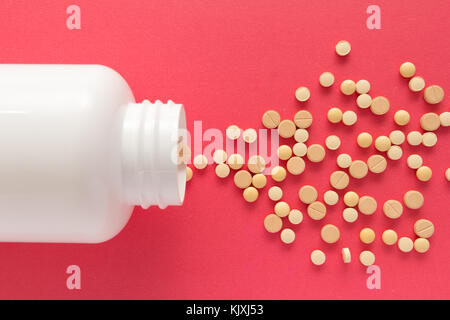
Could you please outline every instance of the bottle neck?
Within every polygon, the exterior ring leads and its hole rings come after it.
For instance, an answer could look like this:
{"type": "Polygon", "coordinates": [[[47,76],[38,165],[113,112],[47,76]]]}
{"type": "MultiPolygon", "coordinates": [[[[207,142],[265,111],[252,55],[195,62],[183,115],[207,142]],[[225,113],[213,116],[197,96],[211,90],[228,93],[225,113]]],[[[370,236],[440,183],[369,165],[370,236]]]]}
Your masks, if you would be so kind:
{"type": "Polygon", "coordinates": [[[153,103],[145,100],[141,103],[130,103],[126,106],[122,129],[121,147],[123,192],[126,202],[132,205],[139,205],[145,209],[152,205],[158,205],[161,209],[170,205],[181,205],[184,199],[186,179],[185,166],[179,155],[180,146],[186,141],[186,123],[184,109],[182,105],[174,103],[170,100],[165,104],[160,101],[153,103]]]}

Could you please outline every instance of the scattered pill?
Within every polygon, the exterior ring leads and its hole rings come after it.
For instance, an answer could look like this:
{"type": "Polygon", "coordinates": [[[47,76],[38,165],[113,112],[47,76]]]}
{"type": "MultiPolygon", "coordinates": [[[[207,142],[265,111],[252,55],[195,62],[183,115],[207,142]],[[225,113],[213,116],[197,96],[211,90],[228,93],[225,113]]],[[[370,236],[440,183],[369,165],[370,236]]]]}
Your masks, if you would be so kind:
{"type": "Polygon", "coordinates": [[[281,188],[277,186],[272,186],[268,191],[268,197],[273,201],[279,201],[282,197],[283,193],[281,188]]]}
{"type": "Polygon", "coordinates": [[[349,178],[348,174],[343,171],[334,171],[330,176],[330,185],[334,188],[340,190],[344,189],[348,186],[349,182],[349,178]]]}
{"type": "Polygon", "coordinates": [[[282,227],[282,219],[278,216],[274,214],[270,214],[266,216],[264,220],[264,226],[266,230],[270,233],[275,233],[280,231],[282,227]]]}
{"type": "Polygon", "coordinates": [[[312,186],[310,185],[306,185],[302,187],[299,190],[298,194],[300,201],[306,204],[310,204],[317,200],[318,194],[317,190],[312,186]]]}
{"type": "Polygon", "coordinates": [[[433,235],[434,231],[434,226],[432,222],[426,219],[420,219],[415,222],[414,227],[414,231],[417,236],[421,238],[429,238],[433,235]]]}
{"type": "Polygon", "coordinates": [[[244,189],[243,194],[244,199],[248,202],[252,202],[256,201],[259,195],[259,193],[257,189],[253,187],[246,187],[248,188],[244,189]]]}
{"type": "Polygon", "coordinates": [[[345,193],[343,198],[344,204],[348,207],[356,207],[359,201],[359,197],[357,193],[353,191],[348,191],[350,192],[345,193]]]}
{"type": "Polygon", "coordinates": [[[243,133],[243,138],[245,142],[250,143],[254,143],[257,139],[257,133],[255,129],[249,128],[250,129],[246,129],[243,133]]]}
{"type": "Polygon", "coordinates": [[[353,161],[349,168],[349,172],[352,177],[356,179],[361,179],[368,175],[368,166],[364,161],[358,160],[354,160],[356,161],[353,161]]]}
{"type": "Polygon", "coordinates": [[[313,119],[312,115],[309,111],[305,110],[299,110],[294,116],[294,122],[297,127],[302,129],[306,129],[310,127],[313,121],[313,119]]]}
{"type": "Polygon", "coordinates": [[[383,211],[384,213],[388,218],[395,219],[399,218],[402,214],[403,212],[403,208],[402,203],[396,200],[389,200],[384,203],[383,207],[383,211]]]}
{"type": "Polygon", "coordinates": [[[273,129],[277,128],[280,122],[280,118],[281,120],[279,113],[273,110],[268,110],[263,114],[262,121],[263,125],[268,129],[273,129]]]}
{"type": "Polygon", "coordinates": [[[366,148],[370,147],[373,141],[372,135],[366,132],[363,132],[359,134],[357,138],[357,144],[362,148],[366,148]]]}
{"type": "Polygon", "coordinates": [[[356,85],[354,81],[350,80],[344,80],[341,84],[340,88],[342,93],[345,95],[352,95],[356,90],[356,85]]]}
{"type": "Polygon", "coordinates": [[[234,154],[230,155],[227,161],[227,163],[231,169],[236,170],[237,170],[241,169],[244,164],[244,160],[242,156],[239,154],[234,154]]]}
{"type": "Polygon", "coordinates": [[[390,133],[389,137],[393,145],[400,145],[404,143],[406,139],[406,137],[404,133],[402,131],[398,130],[395,130],[390,133]]]}
{"type": "Polygon", "coordinates": [[[369,81],[363,79],[358,81],[357,81],[356,85],[356,89],[357,93],[362,94],[367,94],[370,90],[371,86],[369,82],[369,81]]]}
{"type": "Polygon", "coordinates": [[[317,144],[312,144],[314,145],[310,145],[307,150],[307,158],[312,162],[319,162],[323,161],[324,158],[326,153],[324,148],[321,145],[317,144]]]}
{"type": "Polygon", "coordinates": [[[321,237],[324,242],[331,244],[335,243],[339,240],[340,236],[340,232],[338,228],[334,225],[330,224],[326,224],[328,225],[323,226],[321,230],[321,237]]]}
{"type": "Polygon", "coordinates": [[[223,150],[217,149],[219,150],[215,150],[213,154],[213,160],[216,164],[220,164],[225,163],[228,157],[226,152],[223,150]]]}
{"type": "Polygon", "coordinates": [[[351,46],[349,42],[345,40],[340,40],[336,45],[336,53],[340,56],[345,56],[349,54],[351,50],[351,46]]]}
{"type": "Polygon", "coordinates": [[[430,241],[429,243],[428,239],[422,238],[417,238],[414,242],[414,249],[419,253],[424,253],[428,251],[430,246],[430,241]]]}
{"type": "Polygon", "coordinates": [[[295,92],[295,96],[298,101],[303,102],[307,101],[310,97],[310,92],[308,88],[306,87],[299,87],[295,92]]]}
{"type": "Polygon", "coordinates": [[[335,79],[334,75],[330,72],[325,72],[320,75],[319,80],[320,85],[324,87],[329,87],[333,85],[335,80],[335,79]]]}
{"type": "Polygon", "coordinates": [[[390,107],[390,105],[389,101],[386,97],[380,96],[379,96],[372,99],[372,103],[370,107],[371,111],[376,115],[381,115],[385,114],[389,111],[390,107]]]}
{"type": "Polygon", "coordinates": [[[423,135],[423,137],[422,142],[424,146],[428,147],[432,147],[436,145],[437,141],[437,135],[433,132],[425,132],[423,135]]]}
{"type": "Polygon", "coordinates": [[[450,126],[450,112],[445,112],[441,113],[439,117],[440,117],[441,126],[446,127],[450,126]]]}
{"type": "Polygon", "coordinates": [[[324,252],[320,250],[313,250],[310,256],[311,260],[314,265],[319,266],[324,264],[326,260],[326,256],[324,252]]]}
{"type": "Polygon", "coordinates": [[[404,62],[400,67],[400,73],[402,77],[406,78],[410,78],[414,76],[416,69],[414,64],[410,62],[404,62]]]}
{"type": "Polygon", "coordinates": [[[295,123],[290,120],[284,119],[286,120],[282,120],[278,126],[278,132],[281,137],[286,138],[290,138],[294,136],[296,129],[295,123]]]}
{"type": "Polygon", "coordinates": [[[352,162],[352,159],[350,155],[346,154],[340,154],[337,158],[337,165],[341,168],[346,169],[344,168],[349,168],[352,162]]]}
{"type": "Polygon", "coordinates": [[[424,92],[424,98],[427,103],[431,104],[435,104],[439,103],[443,100],[444,96],[444,91],[441,86],[436,85],[432,85],[428,87],[427,87],[424,92]]]}
{"type": "Polygon", "coordinates": [[[363,228],[360,232],[360,241],[366,244],[371,244],[375,239],[375,232],[370,228],[363,228]]]}
{"type": "Polygon", "coordinates": [[[389,159],[394,160],[398,160],[402,158],[403,152],[402,148],[400,146],[394,145],[392,146],[391,146],[387,152],[387,155],[389,159]]]}
{"type": "Polygon", "coordinates": [[[407,164],[409,168],[413,169],[417,169],[423,165],[423,160],[421,156],[417,154],[411,154],[407,159],[407,164]]]}
{"type": "Polygon", "coordinates": [[[360,108],[365,109],[370,107],[372,103],[372,99],[370,95],[366,94],[362,94],[360,95],[359,95],[356,101],[357,104],[360,108]]]}
{"type": "Polygon", "coordinates": [[[222,163],[216,166],[215,171],[216,175],[220,178],[225,178],[229,175],[230,171],[230,167],[226,164],[222,163]]]}
{"type": "Polygon", "coordinates": [[[330,109],[329,110],[327,116],[328,120],[332,123],[338,123],[342,121],[343,115],[342,111],[338,108],[334,107],[330,109]]]}
{"type": "Polygon", "coordinates": [[[193,175],[193,171],[190,167],[186,167],[186,182],[190,181],[192,179],[193,175]]]}
{"type": "Polygon", "coordinates": [[[300,211],[296,209],[292,209],[289,214],[288,216],[288,220],[293,224],[296,225],[300,224],[303,220],[303,215],[300,211]]]}
{"type": "Polygon", "coordinates": [[[324,202],[328,205],[335,205],[337,204],[339,200],[339,196],[336,192],[332,190],[329,190],[324,193],[324,202]]]}
{"type": "Polygon", "coordinates": [[[411,191],[406,192],[403,198],[403,200],[407,208],[416,210],[422,207],[424,202],[424,198],[422,194],[418,191],[414,190],[409,190],[411,191]]]}
{"type": "Polygon", "coordinates": [[[417,131],[411,131],[407,136],[407,142],[412,146],[417,146],[421,144],[422,142],[423,137],[421,133],[417,131]]]}
{"type": "Polygon", "coordinates": [[[394,245],[397,241],[398,237],[396,232],[395,231],[391,229],[388,229],[384,231],[382,235],[382,241],[387,245],[394,245]]]}
{"type": "Polygon", "coordinates": [[[283,181],[286,177],[286,171],[283,167],[279,166],[277,166],[273,168],[271,172],[272,179],[277,182],[279,182],[283,181]]]}
{"type": "Polygon", "coordinates": [[[386,136],[380,136],[376,138],[375,143],[375,147],[378,151],[383,152],[384,152],[388,151],[392,144],[391,145],[391,140],[386,136]]]}
{"type": "Polygon", "coordinates": [[[411,91],[415,92],[419,92],[423,90],[425,86],[425,82],[423,78],[419,76],[414,76],[416,77],[411,78],[409,82],[409,87],[411,91]]]}
{"type": "Polygon", "coordinates": [[[194,167],[200,170],[201,170],[207,167],[208,161],[205,155],[201,154],[198,155],[193,158],[193,163],[194,167]]]}
{"type": "Polygon", "coordinates": [[[343,211],[342,215],[344,220],[347,222],[352,223],[356,221],[358,217],[358,213],[356,209],[352,208],[345,208],[343,211]]]}
{"type": "Polygon", "coordinates": [[[362,196],[359,201],[358,204],[358,210],[363,214],[367,215],[371,215],[376,211],[377,207],[377,203],[375,199],[373,197],[369,196],[362,196]]]}
{"type": "Polygon", "coordinates": [[[307,146],[303,143],[296,143],[292,148],[294,155],[301,157],[305,156],[307,152],[307,146]]]}
{"type": "Polygon", "coordinates": [[[267,180],[266,176],[260,173],[257,174],[255,174],[252,178],[252,184],[255,188],[260,189],[266,186],[267,180]]]}
{"type": "Polygon", "coordinates": [[[296,140],[294,141],[303,143],[307,141],[309,137],[309,134],[307,130],[305,129],[298,129],[295,131],[294,138],[296,140]]]}
{"type": "Polygon", "coordinates": [[[362,251],[360,255],[360,262],[365,266],[369,266],[374,264],[375,262],[375,256],[371,251],[365,250],[367,251],[362,251]]]}
{"type": "Polygon", "coordinates": [[[279,158],[279,159],[284,160],[288,160],[292,155],[292,150],[290,146],[286,145],[282,145],[278,147],[277,154],[279,158]]]}
{"type": "Polygon", "coordinates": [[[250,186],[252,182],[252,177],[250,173],[246,170],[240,170],[236,172],[234,176],[234,181],[235,185],[239,188],[244,189],[250,186]]]}
{"type": "Polygon", "coordinates": [[[304,172],[305,168],[305,162],[301,157],[295,156],[296,157],[292,157],[287,161],[286,166],[288,172],[294,175],[298,175],[304,172]]]}
{"type": "Polygon", "coordinates": [[[422,166],[418,168],[416,172],[416,176],[420,181],[425,182],[429,181],[431,179],[432,175],[432,171],[430,167],[426,166],[422,166]]]}
{"type": "Polygon", "coordinates": [[[265,170],[265,166],[266,164],[264,158],[258,155],[252,155],[248,160],[247,166],[250,172],[254,173],[256,174],[261,173],[265,170]]]}
{"type": "Polygon", "coordinates": [[[290,212],[290,207],[287,202],[281,201],[275,204],[274,210],[276,215],[280,217],[287,217],[290,212]]]}
{"type": "Polygon", "coordinates": [[[341,143],[341,141],[339,137],[335,135],[331,135],[326,138],[325,143],[328,149],[331,150],[336,150],[340,147],[341,143]]]}
{"type": "Polygon", "coordinates": [[[347,126],[350,126],[354,125],[357,121],[357,114],[353,111],[345,111],[343,114],[342,122],[347,126]]]}
{"type": "Polygon", "coordinates": [[[440,118],[438,114],[430,112],[423,115],[420,119],[420,124],[422,129],[426,131],[433,131],[437,130],[440,126],[440,118]]]}
{"type": "Polygon", "coordinates": [[[238,126],[234,125],[230,125],[226,130],[226,136],[231,140],[235,140],[239,138],[241,133],[241,129],[238,126]]]}
{"type": "Polygon", "coordinates": [[[373,173],[377,173],[375,174],[381,173],[385,171],[387,167],[387,162],[386,158],[381,155],[373,155],[369,157],[367,162],[368,166],[368,169],[373,173]]]}
{"type": "Polygon", "coordinates": [[[450,182],[450,168],[448,168],[445,172],[445,176],[448,182],[449,180],[450,182]]]}
{"type": "Polygon", "coordinates": [[[283,243],[287,244],[291,244],[295,239],[295,234],[293,230],[288,228],[286,228],[282,230],[280,234],[280,237],[283,243]]]}
{"type": "Polygon", "coordinates": [[[344,263],[350,263],[351,261],[351,254],[349,248],[342,248],[341,254],[342,252],[342,258],[344,263]]]}
{"type": "Polygon", "coordinates": [[[312,220],[320,220],[324,218],[326,214],[326,207],[323,203],[319,201],[316,201],[308,205],[307,210],[308,214],[312,220]]]}
{"type": "Polygon", "coordinates": [[[398,110],[394,115],[394,120],[396,124],[400,126],[404,126],[408,124],[410,121],[410,114],[405,110],[398,110]]]}
{"type": "Polygon", "coordinates": [[[412,251],[414,244],[413,246],[413,241],[408,237],[401,237],[398,241],[398,247],[402,252],[407,253],[411,251],[412,251]]]}

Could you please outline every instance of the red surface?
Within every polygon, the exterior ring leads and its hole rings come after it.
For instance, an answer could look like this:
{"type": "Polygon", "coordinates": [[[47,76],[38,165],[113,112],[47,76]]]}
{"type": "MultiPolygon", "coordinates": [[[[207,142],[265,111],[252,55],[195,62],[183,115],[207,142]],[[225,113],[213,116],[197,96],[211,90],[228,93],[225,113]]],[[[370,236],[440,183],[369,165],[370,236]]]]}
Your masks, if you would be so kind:
{"type": "MultiPolygon", "coordinates": [[[[96,63],[108,65],[121,73],[130,84],[137,99],[171,99],[185,104],[189,123],[202,119],[204,128],[225,128],[230,124],[259,128],[261,115],[267,108],[276,108],[285,117],[291,117],[300,108],[293,95],[295,88],[304,84],[311,89],[312,98],[305,106],[314,116],[310,142],[322,143],[328,134],[335,133],[343,138],[344,144],[340,150],[364,161],[373,150],[358,151],[355,141],[357,133],[366,130],[375,136],[389,133],[394,127],[392,119],[395,110],[405,108],[411,112],[412,120],[406,131],[417,129],[420,115],[429,111],[441,112],[449,110],[449,96],[438,106],[426,106],[420,94],[411,93],[397,71],[401,61],[412,60],[427,83],[438,83],[449,92],[449,1],[298,1],[280,0],[198,1],[155,0],[147,1],[79,1],[1,1],[0,37],[2,44],[0,59],[1,63],[96,63]],[[328,90],[318,87],[318,75],[324,71],[333,71],[338,83],[347,78],[371,80],[373,95],[386,95],[392,103],[388,116],[376,117],[367,110],[358,110],[359,121],[353,128],[327,124],[325,113],[334,104],[345,109],[357,110],[354,99],[339,94],[337,85],[328,90]],[[82,31],[66,29],[66,7],[76,2],[82,9],[82,31]],[[366,26],[366,9],[371,3],[381,6],[382,30],[369,30],[366,26]],[[338,58],[334,52],[334,44],[341,39],[350,40],[353,52],[346,58],[338,58]]],[[[403,193],[413,187],[422,191],[426,199],[424,207],[416,213],[408,209],[398,221],[388,221],[379,209],[373,217],[362,217],[353,225],[344,224],[340,215],[342,204],[332,208],[323,221],[314,222],[307,217],[301,225],[295,227],[297,238],[292,246],[284,246],[277,236],[266,233],[261,222],[273,205],[264,194],[254,205],[246,204],[230,179],[220,182],[211,168],[197,173],[188,186],[185,205],[180,208],[137,210],[124,230],[115,239],[100,245],[32,244],[0,244],[0,298],[100,298],[213,299],[388,298],[450,298],[449,196],[450,184],[444,178],[444,170],[450,166],[450,129],[440,128],[438,145],[432,149],[404,147],[405,157],[397,162],[390,161],[388,170],[382,175],[371,175],[359,182],[352,181],[350,188],[376,197],[380,206],[386,199],[402,199],[403,193]],[[430,251],[423,255],[413,252],[405,254],[381,244],[380,235],[386,227],[395,228],[400,235],[413,237],[412,224],[418,218],[430,218],[436,225],[430,251]],[[367,274],[356,259],[364,247],[358,240],[359,229],[371,225],[377,233],[377,242],[371,246],[381,270],[381,290],[367,290],[366,285],[367,274]],[[435,174],[429,183],[419,183],[404,161],[411,152],[419,152],[435,174]],[[325,223],[335,223],[341,228],[342,238],[337,245],[326,245],[320,240],[319,229],[325,223]],[[66,267],[72,264],[80,265],[82,272],[82,290],[66,289],[66,267]],[[311,265],[308,254],[318,247],[327,253],[327,263],[319,269],[311,265]],[[353,262],[347,266],[341,262],[340,249],[347,245],[353,253],[353,262]]],[[[322,193],[329,188],[328,177],[335,168],[336,152],[329,152],[325,162],[318,164],[307,163],[307,171],[300,177],[289,176],[283,184],[288,203],[306,213],[306,209],[297,199],[297,189],[304,184],[314,184],[322,193]]]]}

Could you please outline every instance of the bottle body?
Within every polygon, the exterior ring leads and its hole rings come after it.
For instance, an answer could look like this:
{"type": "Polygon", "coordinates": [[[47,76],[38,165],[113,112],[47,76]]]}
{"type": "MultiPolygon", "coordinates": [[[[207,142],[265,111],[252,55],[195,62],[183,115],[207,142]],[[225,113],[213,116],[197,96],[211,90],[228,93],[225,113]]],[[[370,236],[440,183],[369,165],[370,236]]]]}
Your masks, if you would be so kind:
{"type": "Polygon", "coordinates": [[[113,70],[100,65],[0,65],[0,146],[3,155],[0,159],[0,241],[29,242],[63,242],[96,243],[105,241],[115,236],[126,224],[136,203],[127,200],[125,196],[124,175],[124,123],[129,106],[136,106],[132,92],[123,78],[113,70]]]}

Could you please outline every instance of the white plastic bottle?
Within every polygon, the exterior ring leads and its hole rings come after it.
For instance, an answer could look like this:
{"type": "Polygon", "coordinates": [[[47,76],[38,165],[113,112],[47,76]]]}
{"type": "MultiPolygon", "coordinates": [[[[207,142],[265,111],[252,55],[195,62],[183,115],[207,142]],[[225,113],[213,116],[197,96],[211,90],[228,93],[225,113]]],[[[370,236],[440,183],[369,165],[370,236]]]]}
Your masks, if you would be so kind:
{"type": "Polygon", "coordinates": [[[185,137],[185,116],[183,106],[169,101],[166,105],[159,101],[136,103],[131,90],[123,78],[112,69],[98,65],[25,65],[5,64],[0,66],[0,241],[15,242],[50,242],[99,243],[112,238],[125,226],[136,204],[146,208],[153,204],[163,208],[169,205],[181,205],[184,199],[185,183],[185,165],[178,160],[180,143],[185,137]]]}

